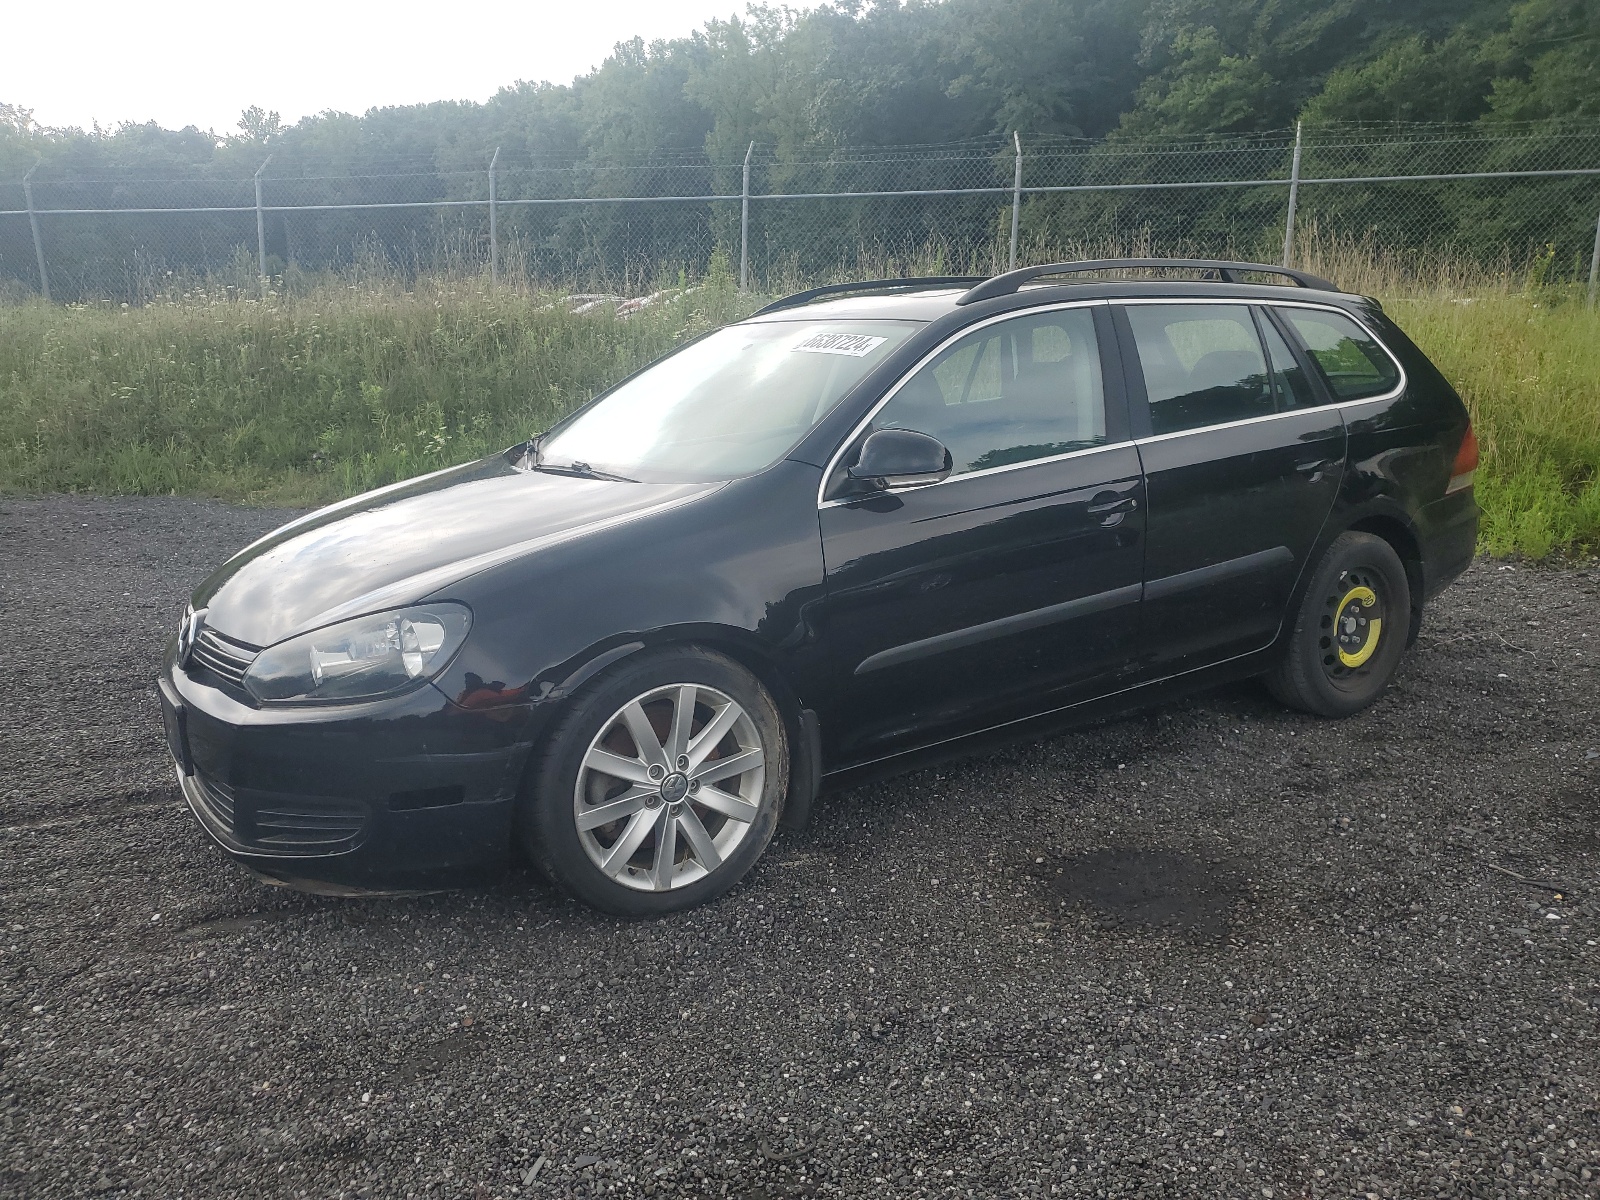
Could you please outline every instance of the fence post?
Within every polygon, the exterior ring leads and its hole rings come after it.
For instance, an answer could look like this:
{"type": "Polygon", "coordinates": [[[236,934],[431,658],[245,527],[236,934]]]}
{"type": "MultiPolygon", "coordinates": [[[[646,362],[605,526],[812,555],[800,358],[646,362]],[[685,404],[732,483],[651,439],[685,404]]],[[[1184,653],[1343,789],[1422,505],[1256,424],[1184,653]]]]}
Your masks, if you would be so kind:
{"type": "Polygon", "coordinates": [[[270,154],[258,168],[253,177],[254,182],[258,259],[258,268],[261,290],[264,296],[268,285],[264,225],[262,173],[272,158],[270,154]]]}
{"type": "Polygon", "coordinates": [[[1015,164],[1014,173],[1013,202],[1011,220],[1009,259],[1008,270],[1015,270],[1017,264],[1022,178],[1022,154],[1020,146],[1020,134],[1014,129],[1015,164]]]}
{"type": "Polygon", "coordinates": [[[747,149],[743,167],[741,223],[740,268],[740,291],[748,291],[748,237],[750,186],[750,162],[754,144],[752,139],[747,149]]]}
{"type": "Polygon", "coordinates": [[[1282,260],[1282,265],[1288,267],[1292,265],[1294,230],[1299,187],[1302,150],[1302,123],[1297,121],[1295,142],[1293,151],[1282,260]]]}
{"type": "Polygon", "coordinates": [[[500,148],[497,147],[491,159],[488,170],[488,202],[491,269],[491,285],[497,285],[499,277],[499,251],[497,235],[497,211],[496,168],[500,148]]]}
{"type": "MultiPolygon", "coordinates": [[[[1596,233],[1589,274],[1587,303],[1590,308],[1595,307],[1597,296],[1597,289],[1600,289],[1600,217],[1597,217],[1596,228],[1596,233]]],[[[41,274],[43,269],[42,257],[41,259],[41,274]]]]}
{"type": "Polygon", "coordinates": [[[51,294],[44,253],[40,228],[35,208],[31,186],[31,177],[39,164],[38,163],[25,174],[23,181],[25,197],[36,256],[42,295],[47,303],[51,302],[51,294]]]}

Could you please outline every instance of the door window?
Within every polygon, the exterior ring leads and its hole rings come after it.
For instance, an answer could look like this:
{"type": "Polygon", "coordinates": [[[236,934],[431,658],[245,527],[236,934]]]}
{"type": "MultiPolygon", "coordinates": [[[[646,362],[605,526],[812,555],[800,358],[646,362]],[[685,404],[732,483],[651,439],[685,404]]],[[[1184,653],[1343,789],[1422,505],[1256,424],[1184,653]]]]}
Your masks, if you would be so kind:
{"type": "Polygon", "coordinates": [[[1273,391],[1262,347],[1248,306],[1241,305],[1185,304],[1128,305],[1126,311],[1133,333],[1146,388],[1153,432],[1158,435],[1273,414],[1273,391]]]}
{"type": "Polygon", "coordinates": [[[1315,406],[1318,400],[1305,373],[1284,339],[1264,313],[1260,313],[1262,331],[1267,345],[1272,371],[1272,380],[1277,409],[1282,411],[1315,406]]]}
{"type": "Polygon", "coordinates": [[[1021,463],[1106,443],[1105,402],[1092,312],[1084,307],[1039,313],[990,325],[958,340],[910,377],[879,413],[873,427],[917,430],[940,439],[952,453],[955,475],[1021,463]]]}
{"type": "Polygon", "coordinates": [[[1392,358],[1353,320],[1343,315],[1324,311],[1285,307],[1279,310],[1288,320],[1321,370],[1335,396],[1342,400],[1352,400],[1379,395],[1392,390],[1400,381],[1399,370],[1392,358]]]}

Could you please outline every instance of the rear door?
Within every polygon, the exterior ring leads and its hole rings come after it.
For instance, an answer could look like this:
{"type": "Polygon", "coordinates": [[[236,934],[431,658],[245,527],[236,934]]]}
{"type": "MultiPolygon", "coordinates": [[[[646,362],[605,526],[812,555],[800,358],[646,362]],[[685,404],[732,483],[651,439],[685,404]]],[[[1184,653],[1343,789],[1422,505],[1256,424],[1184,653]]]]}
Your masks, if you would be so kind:
{"type": "Polygon", "coordinates": [[[1123,668],[1136,649],[1145,513],[1138,454],[1130,440],[1118,369],[1108,369],[1100,347],[1114,343],[1107,306],[1079,304],[990,320],[952,341],[904,379],[846,445],[827,474],[819,515],[829,590],[817,623],[838,676],[828,729],[830,759],[856,761],[1049,706],[1123,668]],[[952,452],[954,471],[943,483],[890,493],[853,491],[845,471],[871,430],[894,427],[937,436],[952,452]]]}
{"type": "Polygon", "coordinates": [[[1148,677],[1174,673],[1265,648],[1277,634],[1293,588],[1337,496],[1345,458],[1345,429],[1338,408],[1325,404],[1301,360],[1265,311],[1246,303],[1187,301],[1121,304],[1115,318],[1125,345],[1132,416],[1148,492],[1141,673],[1148,677]]]}

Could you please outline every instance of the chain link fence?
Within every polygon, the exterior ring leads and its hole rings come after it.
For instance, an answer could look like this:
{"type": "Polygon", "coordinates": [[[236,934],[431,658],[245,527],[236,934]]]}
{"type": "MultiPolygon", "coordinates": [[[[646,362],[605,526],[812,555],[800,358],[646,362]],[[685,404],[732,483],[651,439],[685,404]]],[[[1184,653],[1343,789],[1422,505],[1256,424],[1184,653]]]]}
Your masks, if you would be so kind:
{"type": "Polygon", "coordinates": [[[247,289],[333,274],[357,280],[450,273],[633,294],[722,266],[764,291],[863,275],[990,273],[1010,264],[1118,254],[1216,256],[1317,265],[1338,254],[1366,256],[1418,277],[1445,268],[1551,280],[1591,280],[1600,262],[1600,128],[1411,128],[1319,128],[1260,136],[1157,141],[1009,140],[787,155],[755,145],[741,162],[690,157],[623,166],[574,161],[513,162],[490,148],[480,169],[439,170],[424,160],[346,163],[298,154],[268,157],[252,175],[227,178],[65,177],[43,173],[0,181],[0,297],[43,292],[58,302],[146,300],[192,284],[247,289]]]}

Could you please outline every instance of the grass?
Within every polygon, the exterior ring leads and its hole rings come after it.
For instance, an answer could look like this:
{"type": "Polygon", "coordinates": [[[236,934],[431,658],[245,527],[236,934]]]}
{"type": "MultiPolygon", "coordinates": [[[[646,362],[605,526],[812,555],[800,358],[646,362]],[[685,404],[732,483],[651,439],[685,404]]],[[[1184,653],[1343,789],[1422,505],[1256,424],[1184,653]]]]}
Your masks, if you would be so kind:
{"type": "MultiPolygon", "coordinates": [[[[316,284],[258,301],[234,291],[172,293],[135,309],[108,305],[53,308],[34,303],[0,307],[0,489],[12,492],[75,491],[132,494],[199,494],[257,503],[311,506],[510,446],[686,338],[747,313],[758,301],[738,293],[725,269],[716,269],[698,286],[623,319],[603,307],[576,316],[551,293],[488,286],[474,279],[316,284]]],[[[1486,551],[1537,558],[1600,548],[1600,313],[1586,309],[1577,293],[1437,270],[1425,278],[1350,247],[1304,265],[1376,295],[1456,385],[1471,408],[1485,458],[1477,480],[1486,551]]]]}
{"type": "Polygon", "coordinates": [[[721,275],[624,319],[605,307],[577,316],[555,297],[464,282],[425,282],[407,291],[396,286],[318,287],[291,298],[191,294],[132,308],[113,306],[54,308],[36,303],[0,308],[0,488],[11,492],[82,491],[129,494],[199,494],[263,504],[318,504],[504,448],[538,431],[603,388],[692,336],[741,316],[751,304],[721,275]]]}
{"type": "Polygon", "coordinates": [[[1475,491],[1483,511],[1481,546],[1491,554],[1542,558],[1552,553],[1594,552],[1600,545],[1600,310],[1586,308],[1577,294],[1550,290],[1532,293],[1488,292],[1475,296],[1440,296],[1394,300],[1385,307],[1451,381],[1470,408],[1483,457],[1475,491]]]}

